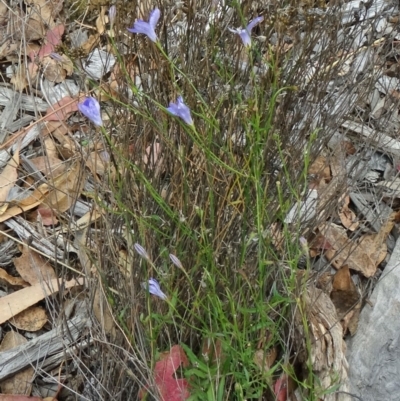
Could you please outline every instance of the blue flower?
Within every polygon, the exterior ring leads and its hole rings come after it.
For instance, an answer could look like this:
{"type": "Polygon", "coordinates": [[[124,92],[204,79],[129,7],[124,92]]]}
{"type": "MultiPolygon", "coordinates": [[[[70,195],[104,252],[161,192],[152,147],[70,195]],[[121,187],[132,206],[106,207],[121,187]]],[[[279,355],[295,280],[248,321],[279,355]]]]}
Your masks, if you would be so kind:
{"type": "Polygon", "coordinates": [[[63,60],[61,55],[57,53],[53,52],[48,55],[54,60],[62,62],[63,60]]]}
{"type": "Polygon", "coordinates": [[[78,108],[80,112],[90,120],[97,126],[102,126],[103,124],[101,116],[100,107],[99,103],[98,102],[95,98],[91,97],[87,97],[84,101],[78,104],[78,108]]]}
{"type": "Polygon", "coordinates": [[[234,29],[228,28],[230,31],[239,35],[244,45],[244,46],[249,47],[251,46],[251,33],[252,29],[262,21],[263,21],[264,17],[260,16],[255,18],[248,24],[246,28],[243,29],[241,28],[234,29]]]}
{"type": "Polygon", "coordinates": [[[111,27],[113,26],[116,16],[116,6],[114,5],[112,5],[109,9],[108,13],[109,21],[111,27]]]}
{"type": "Polygon", "coordinates": [[[133,33],[144,34],[152,41],[157,43],[157,36],[155,32],[155,28],[157,24],[160,17],[160,10],[156,7],[154,10],[150,12],[149,20],[150,21],[146,22],[142,20],[137,20],[134,24],[132,28],[128,28],[128,32],[129,31],[133,33]]]}
{"type": "Polygon", "coordinates": [[[135,242],[134,247],[135,251],[143,258],[149,260],[150,260],[150,258],[147,252],[140,244],[136,243],[135,242]]]}
{"type": "Polygon", "coordinates": [[[180,95],[175,103],[171,102],[170,103],[168,108],[166,109],[173,115],[179,117],[187,124],[189,125],[193,125],[193,121],[191,115],[190,109],[189,108],[183,101],[182,95],[181,97],[180,95]]]}
{"type": "Polygon", "coordinates": [[[181,269],[183,269],[183,266],[181,262],[175,255],[171,254],[169,254],[169,257],[172,263],[177,267],[181,269]]]}
{"type": "Polygon", "coordinates": [[[150,294],[154,295],[164,300],[165,300],[168,298],[166,294],[162,292],[162,291],[158,282],[156,279],[151,278],[146,282],[142,283],[142,287],[147,290],[148,290],[150,294]]]}

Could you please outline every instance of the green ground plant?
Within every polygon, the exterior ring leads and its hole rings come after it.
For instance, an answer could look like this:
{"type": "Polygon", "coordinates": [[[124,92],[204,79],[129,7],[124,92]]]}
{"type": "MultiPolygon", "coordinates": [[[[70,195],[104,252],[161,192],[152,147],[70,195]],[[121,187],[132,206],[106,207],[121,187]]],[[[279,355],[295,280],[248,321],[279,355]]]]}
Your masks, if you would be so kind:
{"type": "MultiPolygon", "coordinates": [[[[332,115],[323,112],[315,125],[315,115],[329,104],[328,85],[336,76],[342,62],[338,58],[334,15],[310,19],[305,29],[294,2],[284,5],[272,2],[269,7],[250,2],[199,2],[175,7],[167,2],[159,4],[161,18],[156,28],[157,41],[128,31],[142,9],[145,20],[156,4],[118,3],[113,37],[106,44],[119,62],[118,93],[110,91],[105,83],[86,82],[87,89],[97,89],[110,99],[101,106],[108,118],[98,132],[104,139],[112,167],[108,178],[95,188],[98,205],[107,216],[104,233],[116,233],[95,239],[97,250],[91,252],[118,329],[114,338],[104,336],[102,357],[104,376],[100,377],[99,399],[136,399],[142,388],[148,389],[147,399],[160,399],[152,372],[160,354],[176,344],[183,346],[190,366],[176,373],[190,382],[190,400],[222,401],[226,400],[275,399],[274,383],[285,372],[300,388],[305,400],[317,400],[323,392],[336,390],[320,388],[314,377],[310,360],[301,366],[297,363],[292,334],[295,313],[300,313],[306,335],[308,324],[303,297],[306,290],[309,268],[301,238],[314,222],[303,222],[301,214],[289,224],[284,220],[293,205],[303,200],[308,188],[308,168],[333,134],[332,115]],[[312,65],[315,70],[310,74],[310,59],[319,38],[314,32],[323,27],[332,27],[331,42],[312,65]],[[265,19],[254,28],[250,46],[245,46],[238,35],[227,29],[243,26],[261,14],[265,19]],[[190,109],[193,124],[172,115],[167,108],[179,95],[190,109]],[[150,294],[142,284],[157,278],[165,300],[150,294]],[[277,353],[273,362],[260,367],[255,358],[258,351],[266,358],[272,351],[277,353]],[[273,227],[278,227],[283,236],[278,244],[273,227]],[[126,258],[121,260],[121,248],[126,258]]],[[[344,112],[335,114],[338,124],[344,112]]]]}

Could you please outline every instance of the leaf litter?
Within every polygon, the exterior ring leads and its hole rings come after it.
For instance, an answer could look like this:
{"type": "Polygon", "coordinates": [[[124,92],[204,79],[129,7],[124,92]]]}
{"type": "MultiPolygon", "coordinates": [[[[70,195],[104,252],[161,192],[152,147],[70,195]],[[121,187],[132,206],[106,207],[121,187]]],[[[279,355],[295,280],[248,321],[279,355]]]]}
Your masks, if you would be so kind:
{"type": "MultiPolygon", "coordinates": [[[[312,349],[312,362],[322,382],[328,386],[330,368],[344,365],[344,357],[341,350],[344,331],[351,326],[349,315],[360,303],[359,293],[351,277],[357,274],[370,279],[374,277],[387,257],[388,249],[387,242],[396,223],[395,213],[386,214],[386,221],[378,221],[385,204],[391,206],[390,201],[399,197],[395,158],[400,156],[399,145],[395,138],[383,132],[379,127],[371,128],[356,119],[347,119],[338,133],[338,141],[345,150],[339,155],[334,151],[316,160],[308,172],[312,179],[303,200],[291,208],[284,222],[289,224],[323,218],[312,231],[307,233],[311,258],[325,257],[337,271],[333,276],[329,297],[321,290],[310,288],[307,295],[306,305],[309,309],[311,330],[315,340],[312,349]],[[365,143],[381,150],[381,154],[376,153],[378,161],[391,165],[392,175],[387,168],[366,163],[363,174],[354,172],[354,160],[362,158],[365,143]],[[364,190],[361,185],[365,179],[374,189],[381,190],[381,197],[375,196],[371,190],[364,190]],[[342,322],[342,333],[333,328],[338,321],[342,322]],[[353,183],[342,182],[353,174],[353,183]],[[335,203],[335,208],[327,207],[333,198],[335,203]],[[384,157],[385,153],[391,155],[388,162],[384,157]]],[[[70,128],[64,124],[78,109],[79,93],[69,96],[65,94],[49,104],[34,96],[21,102],[23,111],[39,110],[46,113],[46,117],[38,121],[32,136],[25,127],[18,127],[2,146],[4,151],[0,176],[0,218],[25,241],[21,256],[13,259],[20,277],[13,277],[4,271],[2,278],[12,286],[23,288],[0,299],[1,321],[16,322],[18,316],[25,312],[34,321],[43,322],[46,318],[35,318],[43,309],[33,306],[39,301],[58,290],[58,282],[54,270],[42,269],[47,263],[27,245],[33,239],[33,244],[44,243],[44,253],[51,252],[60,255],[74,248],[52,240],[43,241],[44,232],[31,233],[22,220],[14,218],[38,207],[36,217],[45,226],[54,226],[65,218],[65,212],[73,208],[85,189],[87,173],[82,166],[87,165],[92,176],[100,180],[107,174],[107,165],[101,157],[103,146],[100,142],[91,145],[90,150],[78,145],[70,128]],[[31,159],[34,169],[22,176],[19,154],[25,151],[39,135],[46,138],[46,156],[41,155],[31,159]],[[75,156],[80,152],[85,155],[84,163],[75,156]],[[57,283],[49,293],[45,286],[57,283]],[[35,178],[35,173],[42,173],[40,180],[35,178]],[[57,127],[50,122],[61,122],[57,127]],[[13,189],[18,191],[14,197],[13,189]]],[[[22,31],[20,23],[24,20],[25,39],[31,44],[23,51],[30,61],[27,65],[20,63],[17,68],[8,70],[13,91],[5,88],[4,93],[6,103],[12,92],[19,92],[29,86],[27,74],[33,79],[43,68],[43,78],[52,83],[49,92],[54,90],[72,74],[72,62],[64,55],[54,59],[50,56],[62,42],[65,26],[56,23],[56,16],[63,6],[63,1],[53,2],[34,0],[15,16],[0,2],[0,25],[9,27],[15,33],[22,31]],[[7,15],[11,18],[2,20],[1,15],[7,15]],[[41,41],[35,48],[33,41],[41,41]]],[[[154,374],[157,390],[169,401],[186,399],[190,393],[187,381],[173,377],[177,368],[188,363],[184,350],[175,344],[155,365],[154,374]],[[168,396],[178,388],[181,393],[175,398],[168,396]]],[[[107,30],[106,7],[101,7],[96,22],[97,32],[81,45],[87,56],[82,67],[92,79],[102,79],[106,73],[116,74],[118,66],[115,57],[107,51],[92,47],[107,30]]],[[[382,78],[375,87],[368,104],[375,119],[382,116],[396,96],[397,82],[382,78]]],[[[349,54],[340,74],[360,74],[365,71],[369,50],[355,46],[349,54]]],[[[147,147],[143,155],[143,162],[156,171],[163,160],[160,143],[155,142],[147,147]]],[[[0,57],[10,60],[16,59],[18,34],[1,42],[0,57]]],[[[343,4],[343,24],[351,24],[354,11],[360,4],[343,4]]],[[[381,2],[376,2],[361,15],[359,21],[375,17],[381,12],[381,2]]],[[[271,367],[275,358],[263,357],[258,350],[255,358],[259,366],[271,367]]],[[[275,395],[283,399],[281,388],[284,376],[275,381],[275,395]]],[[[379,19],[381,29],[386,32],[391,27],[379,19]]],[[[354,26],[354,37],[366,35],[354,26]]],[[[75,287],[76,281],[64,282],[65,287],[75,287]]],[[[399,127],[398,121],[392,121],[392,131],[399,127]]],[[[396,67],[393,61],[388,61],[388,68],[396,67]]],[[[283,239],[275,226],[276,238],[283,239]]],[[[374,46],[381,44],[379,37],[374,46]]],[[[109,84],[115,87],[115,80],[109,84]]]]}

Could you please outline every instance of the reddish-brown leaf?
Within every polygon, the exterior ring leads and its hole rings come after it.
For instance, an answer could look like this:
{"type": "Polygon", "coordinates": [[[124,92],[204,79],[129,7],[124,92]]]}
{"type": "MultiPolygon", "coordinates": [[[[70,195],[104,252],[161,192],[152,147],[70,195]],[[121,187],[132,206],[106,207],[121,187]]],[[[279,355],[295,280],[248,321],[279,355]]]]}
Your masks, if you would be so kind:
{"type": "Polygon", "coordinates": [[[44,121],[65,121],[72,113],[77,111],[78,109],[77,105],[78,101],[66,96],[58,102],[47,109],[47,114],[44,121]]]}
{"type": "MultiPolygon", "coordinates": [[[[188,365],[188,360],[184,351],[179,345],[175,345],[167,352],[163,353],[160,360],[156,364],[154,370],[154,377],[156,385],[162,401],[185,401],[190,396],[189,385],[186,379],[179,379],[175,377],[175,372],[181,365],[185,367],[188,365]]],[[[143,392],[140,393],[140,400],[144,396],[143,392]]]]}
{"type": "Polygon", "coordinates": [[[286,401],[287,399],[287,376],[286,374],[282,374],[280,378],[276,380],[276,381],[274,385],[274,391],[276,398],[277,401],[286,401]]]}

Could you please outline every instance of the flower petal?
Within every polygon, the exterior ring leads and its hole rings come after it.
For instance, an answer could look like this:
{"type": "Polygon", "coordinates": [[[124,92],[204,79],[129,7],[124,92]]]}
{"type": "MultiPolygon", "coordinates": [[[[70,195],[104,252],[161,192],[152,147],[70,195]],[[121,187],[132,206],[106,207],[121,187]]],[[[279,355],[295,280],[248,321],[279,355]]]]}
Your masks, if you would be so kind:
{"type": "Polygon", "coordinates": [[[95,98],[91,97],[87,97],[84,101],[78,104],[78,108],[81,113],[94,123],[94,124],[98,126],[102,126],[103,124],[101,116],[100,107],[99,103],[98,102],[95,98]]]}
{"type": "Polygon", "coordinates": [[[193,121],[191,115],[190,109],[189,108],[183,101],[182,95],[181,97],[180,95],[175,103],[171,102],[170,103],[168,108],[167,109],[170,113],[182,119],[185,123],[189,125],[193,125],[193,121]]]}
{"type": "Polygon", "coordinates": [[[112,5],[109,9],[108,15],[110,24],[112,26],[114,23],[116,15],[116,6],[114,5],[112,5]]]}
{"type": "Polygon", "coordinates": [[[135,243],[134,246],[135,251],[142,257],[145,259],[150,260],[150,258],[147,252],[139,243],[135,243]]]}
{"type": "Polygon", "coordinates": [[[246,47],[250,47],[251,45],[251,32],[254,27],[262,21],[264,20],[264,16],[260,16],[255,18],[247,25],[245,29],[239,28],[238,29],[234,29],[228,28],[230,32],[234,33],[239,35],[243,43],[246,47]]]}
{"type": "Polygon", "coordinates": [[[171,254],[169,254],[169,257],[172,263],[177,267],[181,269],[183,269],[183,266],[181,262],[175,255],[171,254]]]}
{"type": "Polygon", "coordinates": [[[246,29],[250,34],[252,30],[252,29],[262,21],[264,20],[264,17],[262,16],[254,18],[247,26],[246,29]]]}
{"type": "Polygon", "coordinates": [[[248,47],[251,46],[251,37],[248,31],[244,29],[239,33],[239,35],[240,37],[244,45],[244,46],[248,47]]]}
{"type": "Polygon", "coordinates": [[[162,291],[158,282],[156,279],[150,278],[147,283],[142,283],[142,287],[147,290],[148,290],[150,294],[154,295],[164,300],[165,300],[168,298],[166,294],[162,292],[162,291]]]}
{"type": "Polygon", "coordinates": [[[241,30],[242,29],[233,28],[229,28],[228,26],[228,30],[233,33],[238,34],[240,34],[241,30]]]}
{"type": "Polygon", "coordinates": [[[157,8],[152,11],[151,12],[149,18],[149,22],[144,21],[139,19],[134,24],[132,28],[127,28],[129,32],[135,33],[142,34],[146,35],[151,41],[156,42],[157,42],[157,36],[155,31],[155,27],[160,17],[160,10],[157,8]]]}
{"type": "Polygon", "coordinates": [[[157,8],[154,9],[154,10],[150,12],[149,19],[149,23],[150,25],[153,29],[154,30],[157,24],[160,17],[160,10],[157,8]]]}
{"type": "Polygon", "coordinates": [[[174,115],[179,117],[179,107],[174,103],[170,102],[169,107],[167,109],[170,113],[174,115]]]}

